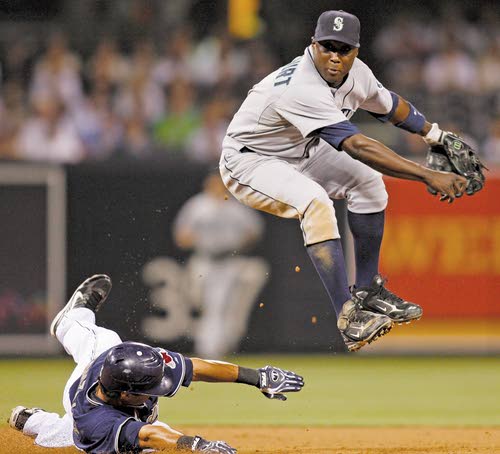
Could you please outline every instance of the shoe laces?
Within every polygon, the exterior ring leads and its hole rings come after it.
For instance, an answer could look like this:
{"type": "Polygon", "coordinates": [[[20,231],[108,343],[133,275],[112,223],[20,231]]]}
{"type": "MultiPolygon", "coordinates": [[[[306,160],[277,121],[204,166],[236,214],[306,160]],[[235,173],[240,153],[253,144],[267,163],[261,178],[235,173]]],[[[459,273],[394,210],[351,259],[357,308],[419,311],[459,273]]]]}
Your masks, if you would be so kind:
{"type": "Polygon", "coordinates": [[[378,295],[384,299],[395,302],[399,303],[403,303],[405,301],[404,300],[383,286],[387,280],[387,279],[384,278],[382,281],[382,284],[377,292],[377,296],[378,295]]]}

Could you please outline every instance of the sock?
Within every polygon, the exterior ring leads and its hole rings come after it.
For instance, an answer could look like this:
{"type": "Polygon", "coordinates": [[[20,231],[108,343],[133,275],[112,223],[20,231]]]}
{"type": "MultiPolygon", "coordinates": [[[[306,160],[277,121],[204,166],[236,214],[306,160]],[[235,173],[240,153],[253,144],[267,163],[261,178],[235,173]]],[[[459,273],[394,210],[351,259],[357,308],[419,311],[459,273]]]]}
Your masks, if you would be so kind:
{"type": "Polygon", "coordinates": [[[385,211],[367,214],[359,214],[348,211],[348,223],[354,239],[355,258],[356,270],[356,280],[355,284],[357,288],[370,286],[373,277],[378,273],[379,257],[384,228],[385,216],[385,211]]]}
{"type": "Polygon", "coordinates": [[[322,282],[328,294],[337,315],[341,312],[343,304],[352,297],[349,290],[342,247],[340,239],[334,239],[311,245],[306,247],[307,251],[322,282]]]}

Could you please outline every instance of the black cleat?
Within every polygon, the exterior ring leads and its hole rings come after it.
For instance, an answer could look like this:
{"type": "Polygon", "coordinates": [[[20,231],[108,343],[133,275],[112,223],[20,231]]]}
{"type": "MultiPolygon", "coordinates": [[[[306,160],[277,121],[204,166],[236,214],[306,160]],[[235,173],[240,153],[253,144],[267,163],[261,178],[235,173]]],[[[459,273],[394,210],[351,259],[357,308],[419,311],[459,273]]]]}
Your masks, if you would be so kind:
{"type": "Polygon", "coordinates": [[[343,306],[342,310],[338,317],[337,326],[342,335],[347,347],[349,351],[357,351],[365,345],[370,343],[376,340],[380,337],[386,334],[392,329],[393,323],[389,317],[364,310],[356,303],[352,300],[348,300],[343,306]]]}
{"type": "Polygon", "coordinates": [[[373,279],[370,287],[358,288],[353,288],[352,293],[353,299],[365,310],[385,315],[398,324],[410,322],[421,318],[423,311],[421,307],[414,303],[406,301],[384,287],[386,280],[377,274],[373,279]]]}
{"type": "Polygon", "coordinates": [[[22,431],[24,428],[26,421],[35,413],[41,411],[45,411],[40,408],[29,408],[22,406],[18,406],[13,408],[10,416],[7,421],[11,427],[17,430],[22,431]]]}
{"type": "Polygon", "coordinates": [[[68,311],[77,308],[86,308],[92,310],[93,312],[97,312],[107,297],[112,287],[112,283],[109,276],[102,274],[97,274],[85,280],[77,289],[64,307],[56,316],[53,320],[50,327],[50,332],[52,336],[56,336],[57,327],[68,311]]]}

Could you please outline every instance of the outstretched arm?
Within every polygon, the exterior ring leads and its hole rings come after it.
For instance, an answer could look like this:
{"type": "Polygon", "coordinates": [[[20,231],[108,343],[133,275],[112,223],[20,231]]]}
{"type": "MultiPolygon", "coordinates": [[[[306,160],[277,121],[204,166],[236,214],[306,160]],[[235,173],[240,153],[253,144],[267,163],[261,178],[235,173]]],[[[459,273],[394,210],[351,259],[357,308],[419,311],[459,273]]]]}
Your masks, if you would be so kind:
{"type": "Polygon", "coordinates": [[[354,158],[387,175],[404,179],[420,181],[428,185],[443,196],[451,201],[456,197],[462,194],[465,189],[466,183],[466,179],[453,173],[434,171],[412,161],[406,159],[400,156],[389,148],[377,141],[361,134],[356,134],[345,139],[342,143],[341,148],[354,158]]]}
{"type": "Polygon", "coordinates": [[[196,452],[201,452],[219,454],[236,454],[236,449],[231,447],[226,443],[222,441],[208,441],[199,436],[187,436],[166,426],[158,425],[146,424],[139,430],[139,446],[143,449],[150,449],[161,450],[171,448],[196,452]]]}
{"type": "Polygon", "coordinates": [[[293,372],[270,366],[266,366],[262,368],[256,369],[247,368],[226,362],[207,360],[196,358],[191,358],[193,365],[193,381],[220,382],[232,382],[241,383],[257,387],[266,397],[273,399],[286,400],[286,396],[282,393],[300,391],[304,385],[303,378],[293,372]]]}
{"type": "MultiPolygon", "coordinates": [[[[419,134],[430,147],[427,154],[426,167],[434,170],[451,172],[463,176],[467,180],[465,192],[471,196],[482,189],[485,183],[484,169],[486,169],[471,146],[455,133],[441,130],[438,124],[428,122],[425,118],[411,103],[395,93],[391,93],[393,107],[389,113],[379,118],[383,121],[388,119],[396,126],[408,131],[419,134]]],[[[428,187],[430,193],[436,194],[436,188],[428,187]]]]}

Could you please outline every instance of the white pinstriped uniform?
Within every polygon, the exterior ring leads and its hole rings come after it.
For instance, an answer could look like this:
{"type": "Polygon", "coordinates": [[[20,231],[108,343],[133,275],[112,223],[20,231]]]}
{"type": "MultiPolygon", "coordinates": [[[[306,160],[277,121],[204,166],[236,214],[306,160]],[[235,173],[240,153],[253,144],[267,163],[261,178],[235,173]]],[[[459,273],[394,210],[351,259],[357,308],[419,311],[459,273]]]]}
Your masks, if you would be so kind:
{"type": "Polygon", "coordinates": [[[387,203],[387,194],[380,174],[364,164],[337,150],[322,140],[309,134],[320,128],[348,120],[358,108],[384,114],[390,111],[392,104],[390,92],[381,85],[366,64],[356,58],[347,78],[339,88],[331,88],[315,68],[312,56],[312,50],[309,46],[302,56],[269,75],[253,87],[229,126],[224,142],[220,163],[221,176],[226,186],[235,197],[246,205],[282,217],[299,219],[306,245],[337,238],[339,234],[332,199],[346,198],[349,210],[355,213],[372,213],[384,210],[387,203]],[[253,152],[240,152],[245,146],[253,152]]]}

